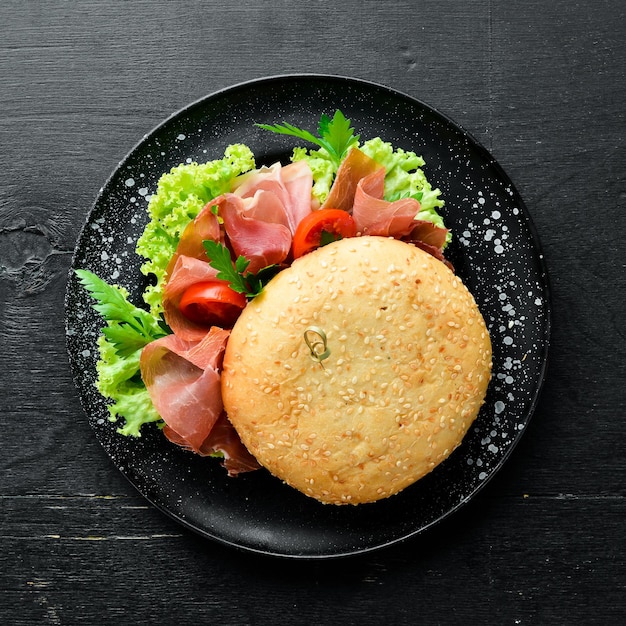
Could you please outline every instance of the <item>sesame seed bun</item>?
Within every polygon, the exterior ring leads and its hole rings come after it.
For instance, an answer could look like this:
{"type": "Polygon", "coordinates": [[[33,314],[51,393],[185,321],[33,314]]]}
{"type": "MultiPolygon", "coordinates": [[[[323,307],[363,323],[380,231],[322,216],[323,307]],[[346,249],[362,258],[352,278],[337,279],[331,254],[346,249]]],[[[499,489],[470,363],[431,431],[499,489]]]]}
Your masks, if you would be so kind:
{"type": "Polygon", "coordinates": [[[222,378],[222,392],[226,412],[246,447],[266,469],[296,489],[326,504],[369,503],[392,495],[414,483],[448,457],[460,443],[482,405],[491,373],[491,346],[487,328],[473,298],[460,279],[442,263],[413,245],[392,239],[365,236],[337,241],[302,257],[272,279],[263,292],[246,307],[234,327],[226,349],[222,378]],[[312,352],[319,354],[328,349],[324,359],[313,359],[312,352]]]}

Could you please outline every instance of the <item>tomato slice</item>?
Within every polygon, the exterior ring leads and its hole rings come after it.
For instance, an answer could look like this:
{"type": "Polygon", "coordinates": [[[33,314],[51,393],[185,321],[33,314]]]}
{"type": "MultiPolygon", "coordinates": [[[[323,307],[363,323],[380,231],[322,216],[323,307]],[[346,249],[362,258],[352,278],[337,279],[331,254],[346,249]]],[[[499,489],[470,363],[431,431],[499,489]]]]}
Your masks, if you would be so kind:
{"type": "Polygon", "coordinates": [[[205,281],[194,284],[187,288],[183,294],[179,306],[181,313],[191,321],[200,324],[208,326],[216,325],[224,328],[232,326],[247,303],[245,295],[234,291],[225,281],[205,281]]]}
{"type": "Polygon", "coordinates": [[[304,255],[318,247],[339,239],[356,236],[357,231],[355,222],[351,215],[343,210],[330,208],[317,210],[303,218],[296,229],[293,240],[293,253],[294,259],[304,255]]]}

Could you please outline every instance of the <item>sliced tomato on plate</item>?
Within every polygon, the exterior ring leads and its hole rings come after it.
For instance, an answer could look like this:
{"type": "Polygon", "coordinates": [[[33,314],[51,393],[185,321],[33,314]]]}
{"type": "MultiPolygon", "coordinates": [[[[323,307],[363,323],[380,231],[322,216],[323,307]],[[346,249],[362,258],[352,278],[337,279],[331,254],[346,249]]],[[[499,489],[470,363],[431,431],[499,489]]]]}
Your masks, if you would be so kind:
{"type": "Polygon", "coordinates": [[[302,219],[296,229],[293,239],[293,258],[298,258],[319,247],[340,239],[356,236],[357,231],[355,222],[351,215],[344,210],[328,208],[314,211],[302,219]]]}
{"type": "Polygon", "coordinates": [[[246,295],[234,291],[226,282],[217,280],[199,282],[192,285],[185,290],[179,304],[179,308],[182,314],[190,320],[196,323],[209,326],[215,325],[224,328],[232,326],[247,303],[246,295]]]}

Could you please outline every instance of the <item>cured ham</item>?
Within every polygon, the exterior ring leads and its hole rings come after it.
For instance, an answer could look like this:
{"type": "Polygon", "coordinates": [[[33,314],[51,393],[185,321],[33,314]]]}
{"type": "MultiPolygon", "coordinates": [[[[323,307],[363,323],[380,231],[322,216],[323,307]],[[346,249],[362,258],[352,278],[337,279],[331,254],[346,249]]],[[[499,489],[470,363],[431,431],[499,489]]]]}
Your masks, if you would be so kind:
{"type": "MultiPolygon", "coordinates": [[[[332,208],[341,209],[351,213],[354,203],[357,186],[362,179],[377,171],[381,171],[384,179],[385,168],[380,164],[357,148],[352,148],[345,159],[339,167],[336,176],[329,193],[321,208],[332,208]]],[[[382,188],[380,195],[382,199],[382,188]]]]}
{"type": "Polygon", "coordinates": [[[221,237],[219,219],[213,210],[214,202],[209,202],[200,212],[197,217],[188,224],[184,230],[178,243],[177,248],[166,269],[166,277],[170,276],[177,261],[180,256],[186,256],[207,261],[205,250],[203,244],[203,240],[210,240],[219,241],[221,237]]]}
{"type": "Polygon", "coordinates": [[[230,244],[236,256],[243,256],[250,261],[247,271],[255,273],[266,266],[282,263],[287,257],[291,247],[292,235],[282,204],[273,193],[258,189],[254,196],[245,199],[230,192],[213,201],[218,204],[219,215],[223,220],[223,225],[230,244]]]}
{"type": "Polygon", "coordinates": [[[454,272],[454,266],[444,256],[443,251],[446,241],[448,230],[426,220],[415,220],[413,228],[410,233],[405,239],[407,241],[427,252],[445,264],[450,269],[454,272]]]}
{"type": "Polygon", "coordinates": [[[168,281],[164,288],[162,300],[165,320],[174,333],[182,340],[191,341],[201,341],[211,328],[192,321],[183,315],[179,309],[179,305],[184,293],[191,285],[211,280],[218,280],[216,276],[217,272],[209,263],[192,257],[180,255],[177,258],[168,281]]]}
{"type": "Polygon", "coordinates": [[[414,227],[415,218],[420,208],[419,202],[411,197],[390,202],[383,199],[385,169],[381,169],[374,172],[359,181],[356,188],[352,213],[358,229],[363,235],[388,236],[399,238],[408,235],[414,227]]]}
{"type": "Polygon", "coordinates": [[[232,192],[243,198],[251,198],[260,190],[271,193],[279,200],[282,206],[287,225],[293,235],[299,222],[312,211],[311,198],[311,193],[313,182],[313,176],[310,167],[306,161],[298,161],[285,166],[276,163],[269,167],[264,167],[245,174],[234,180],[232,192]]]}
{"type": "Polygon", "coordinates": [[[418,241],[442,250],[445,244],[448,231],[448,229],[440,227],[430,221],[417,219],[414,220],[412,229],[407,238],[408,241],[418,241]]]}
{"type": "Polygon", "coordinates": [[[199,454],[206,456],[221,453],[224,459],[223,464],[230,476],[235,476],[241,473],[252,471],[260,468],[260,465],[253,455],[250,454],[243,444],[237,432],[228,419],[225,412],[222,413],[213,427],[209,435],[202,444],[199,454]]]}
{"type": "Polygon", "coordinates": [[[165,336],[145,346],[140,357],[141,375],[155,408],[166,424],[164,431],[174,441],[199,454],[206,440],[223,411],[219,371],[229,332],[214,326],[200,342],[186,341],[174,334],[165,336]]]}

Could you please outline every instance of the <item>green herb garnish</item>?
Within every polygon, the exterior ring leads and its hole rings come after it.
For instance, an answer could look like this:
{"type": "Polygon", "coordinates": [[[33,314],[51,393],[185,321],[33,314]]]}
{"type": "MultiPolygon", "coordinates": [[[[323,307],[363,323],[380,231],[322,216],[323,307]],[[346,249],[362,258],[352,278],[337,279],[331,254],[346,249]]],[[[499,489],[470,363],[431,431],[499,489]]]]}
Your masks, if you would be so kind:
{"type": "Polygon", "coordinates": [[[231,289],[239,293],[243,293],[248,298],[253,298],[260,294],[267,283],[280,269],[277,264],[263,268],[256,273],[246,272],[250,261],[243,256],[238,256],[234,261],[228,248],[222,244],[212,240],[204,240],[203,244],[211,267],[219,271],[215,277],[229,282],[231,289]]]}
{"type": "Polygon", "coordinates": [[[318,127],[319,136],[315,136],[309,131],[301,129],[289,123],[271,125],[263,124],[255,124],[261,128],[275,133],[293,136],[315,144],[326,150],[338,168],[350,148],[358,143],[360,135],[354,135],[354,130],[351,126],[351,121],[345,117],[340,110],[336,110],[332,119],[322,113],[318,127]]]}
{"type": "Polygon", "coordinates": [[[146,311],[133,305],[128,301],[126,292],[118,286],[110,285],[90,271],[79,269],[75,271],[82,285],[96,302],[93,307],[108,324],[102,329],[102,333],[120,357],[127,357],[139,350],[152,341],[171,333],[162,320],[154,317],[146,311]]]}
{"type": "Polygon", "coordinates": [[[322,230],[320,234],[320,243],[319,247],[322,247],[334,242],[343,239],[341,234],[325,230],[322,230]]]}

